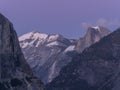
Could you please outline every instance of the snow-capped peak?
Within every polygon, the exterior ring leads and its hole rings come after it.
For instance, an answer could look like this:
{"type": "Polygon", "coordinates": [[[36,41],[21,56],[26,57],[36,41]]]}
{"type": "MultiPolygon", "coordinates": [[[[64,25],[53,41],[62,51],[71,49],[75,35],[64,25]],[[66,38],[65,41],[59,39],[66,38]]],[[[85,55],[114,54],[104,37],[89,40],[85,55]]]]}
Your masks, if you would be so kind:
{"type": "Polygon", "coordinates": [[[45,39],[49,36],[47,34],[36,32],[32,32],[25,34],[19,37],[19,41],[23,41],[27,39],[45,39]]]}
{"type": "Polygon", "coordinates": [[[58,34],[50,34],[50,35],[42,33],[36,32],[32,32],[25,34],[19,37],[19,41],[21,42],[20,45],[22,48],[26,48],[28,46],[33,46],[37,47],[41,45],[45,44],[45,42],[48,44],[45,46],[53,46],[60,45],[65,46],[57,40],[59,40],[59,39],[63,38],[63,36],[58,34]]]}
{"type": "Polygon", "coordinates": [[[19,37],[19,41],[21,42],[20,45],[23,49],[24,48],[28,46],[34,46],[34,44],[37,48],[40,44],[41,46],[46,40],[48,36],[47,34],[36,32],[32,32],[25,34],[19,37]]]}
{"type": "Polygon", "coordinates": [[[100,27],[98,26],[94,26],[96,27],[91,27],[94,29],[99,31],[100,33],[100,27]]]}

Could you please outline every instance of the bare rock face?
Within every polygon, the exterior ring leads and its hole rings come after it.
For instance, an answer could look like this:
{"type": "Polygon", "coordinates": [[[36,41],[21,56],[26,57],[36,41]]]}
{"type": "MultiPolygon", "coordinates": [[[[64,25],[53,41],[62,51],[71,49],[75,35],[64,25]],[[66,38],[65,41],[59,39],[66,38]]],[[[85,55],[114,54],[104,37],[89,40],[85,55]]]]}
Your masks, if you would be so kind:
{"type": "Polygon", "coordinates": [[[80,40],[74,39],[70,39],[66,38],[61,35],[57,34],[46,34],[38,32],[30,32],[19,37],[20,46],[21,46],[23,53],[28,63],[31,67],[33,71],[35,76],[42,80],[45,84],[50,83],[55,77],[59,75],[60,70],[70,62],[72,61],[72,57],[73,58],[81,52],[87,47],[88,47],[96,42],[97,42],[103,37],[109,34],[110,32],[107,28],[100,26],[96,27],[89,27],[87,32],[84,37],[79,39],[80,40]]]}
{"type": "Polygon", "coordinates": [[[98,42],[88,48],[87,48],[79,55],[75,58],[74,57],[73,61],[63,68],[60,73],[59,76],[54,79],[51,83],[47,85],[47,90],[120,90],[120,29],[119,29],[115,31],[102,39],[98,42]]]}
{"type": "Polygon", "coordinates": [[[0,90],[43,90],[44,88],[43,83],[39,80],[36,79],[33,75],[31,70],[29,66],[26,62],[24,58],[23,53],[21,51],[17,37],[17,35],[15,31],[11,22],[1,14],[0,15],[0,90]]]}
{"type": "Polygon", "coordinates": [[[23,35],[19,37],[20,46],[21,46],[23,53],[24,54],[26,59],[28,63],[31,67],[33,71],[35,76],[42,80],[45,84],[51,82],[59,73],[62,67],[63,67],[71,61],[73,56],[75,56],[76,52],[75,54],[74,48],[77,41],[78,40],[70,40],[66,38],[61,35],[57,34],[46,34],[38,32],[30,32],[28,33],[23,35]]]}
{"type": "Polygon", "coordinates": [[[112,32],[106,28],[102,26],[97,26],[95,27],[89,27],[85,36],[84,37],[79,39],[76,47],[76,51],[79,53],[80,53],[86,48],[97,42],[102,38],[105,36],[106,36],[112,32]]]}

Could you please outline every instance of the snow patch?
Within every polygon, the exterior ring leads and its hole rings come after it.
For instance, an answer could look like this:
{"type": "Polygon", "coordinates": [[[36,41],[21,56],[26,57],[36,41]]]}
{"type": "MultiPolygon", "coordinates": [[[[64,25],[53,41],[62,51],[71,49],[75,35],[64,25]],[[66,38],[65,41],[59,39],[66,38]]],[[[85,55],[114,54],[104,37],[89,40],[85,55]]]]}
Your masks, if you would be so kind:
{"type": "Polygon", "coordinates": [[[61,36],[57,34],[55,35],[51,35],[48,40],[48,42],[56,40],[61,36]]]}
{"type": "Polygon", "coordinates": [[[19,41],[23,41],[30,38],[33,34],[33,32],[32,32],[25,34],[19,37],[19,41]]]}
{"type": "Polygon", "coordinates": [[[75,49],[75,45],[73,45],[69,46],[68,48],[66,48],[64,52],[74,51],[75,49]]]}
{"type": "Polygon", "coordinates": [[[59,45],[58,41],[54,41],[54,42],[48,44],[45,46],[54,46],[59,45]]]}
{"type": "Polygon", "coordinates": [[[46,46],[50,47],[55,46],[60,46],[65,47],[67,46],[63,43],[57,41],[53,41],[55,42],[52,42],[46,45],[46,46]]]}
{"type": "Polygon", "coordinates": [[[27,46],[33,46],[33,45],[36,42],[36,47],[38,47],[39,45],[43,44],[46,40],[48,36],[47,34],[39,33],[38,32],[30,32],[30,33],[25,34],[19,37],[19,40],[21,42],[21,46],[23,48],[27,47],[27,46]],[[26,40],[31,40],[30,42],[26,40]],[[37,41],[37,42],[36,42],[37,41]]]}
{"type": "Polygon", "coordinates": [[[57,61],[55,61],[50,69],[49,79],[48,82],[51,82],[53,78],[55,71],[57,61]]]}
{"type": "Polygon", "coordinates": [[[97,27],[91,27],[94,28],[96,30],[98,30],[100,32],[101,31],[99,26],[95,26],[97,27]]]}
{"type": "Polygon", "coordinates": [[[46,34],[35,32],[31,32],[26,34],[25,34],[19,37],[19,41],[23,41],[27,39],[45,39],[49,36],[46,34]]]}

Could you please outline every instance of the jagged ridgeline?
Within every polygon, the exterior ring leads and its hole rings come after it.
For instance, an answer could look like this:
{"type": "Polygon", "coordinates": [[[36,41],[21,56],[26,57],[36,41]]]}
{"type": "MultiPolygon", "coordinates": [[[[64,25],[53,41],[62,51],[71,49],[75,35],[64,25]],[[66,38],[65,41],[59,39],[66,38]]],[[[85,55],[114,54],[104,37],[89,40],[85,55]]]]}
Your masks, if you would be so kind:
{"type": "Polygon", "coordinates": [[[1,14],[0,15],[0,90],[44,90],[44,86],[42,82],[33,76],[32,72],[29,66],[26,62],[20,48],[18,38],[16,33],[11,22],[5,17],[1,14]]]}
{"type": "Polygon", "coordinates": [[[74,60],[61,70],[61,71],[58,77],[55,78],[51,83],[47,85],[47,90],[120,90],[120,28],[109,35],[105,37],[98,42],[88,48],[84,50],[82,54],[78,55],[74,60]]]}
{"type": "Polygon", "coordinates": [[[28,63],[31,67],[34,72],[34,76],[35,75],[39,78],[46,84],[51,82],[55,77],[59,75],[60,70],[70,62],[72,61],[72,57],[73,59],[77,54],[82,52],[84,49],[97,42],[102,38],[107,35],[111,33],[112,32],[108,29],[102,26],[97,26],[95,27],[89,27],[85,36],[78,39],[73,39],[65,38],[64,36],[57,34],[48,34],[37,32],[30,32],[19,37],[20,46],[21,46],[23,52],[26,59],[28,63]]]}

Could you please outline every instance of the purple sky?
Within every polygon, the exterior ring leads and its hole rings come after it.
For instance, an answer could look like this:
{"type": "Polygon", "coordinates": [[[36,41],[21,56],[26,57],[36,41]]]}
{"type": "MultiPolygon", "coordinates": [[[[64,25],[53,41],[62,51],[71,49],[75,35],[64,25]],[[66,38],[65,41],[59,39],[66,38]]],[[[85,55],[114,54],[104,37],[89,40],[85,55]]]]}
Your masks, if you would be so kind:
{"type": "Polygon", "coordinates": [[[58,33],[64,35],[65,37],[72,38],[77,38],[81,36],[85,33],[86,29],[86,27],[91,25],[93,26],[98,25],[102,25],[114,30],[115,29],[120,26],[120,0],[0,0],[0,12],[2,13],[11,20],[19,36],[27,32],[34,31],[39,31],[39,32],[52,34],[52,33],[56,34],[58,33]]]}

